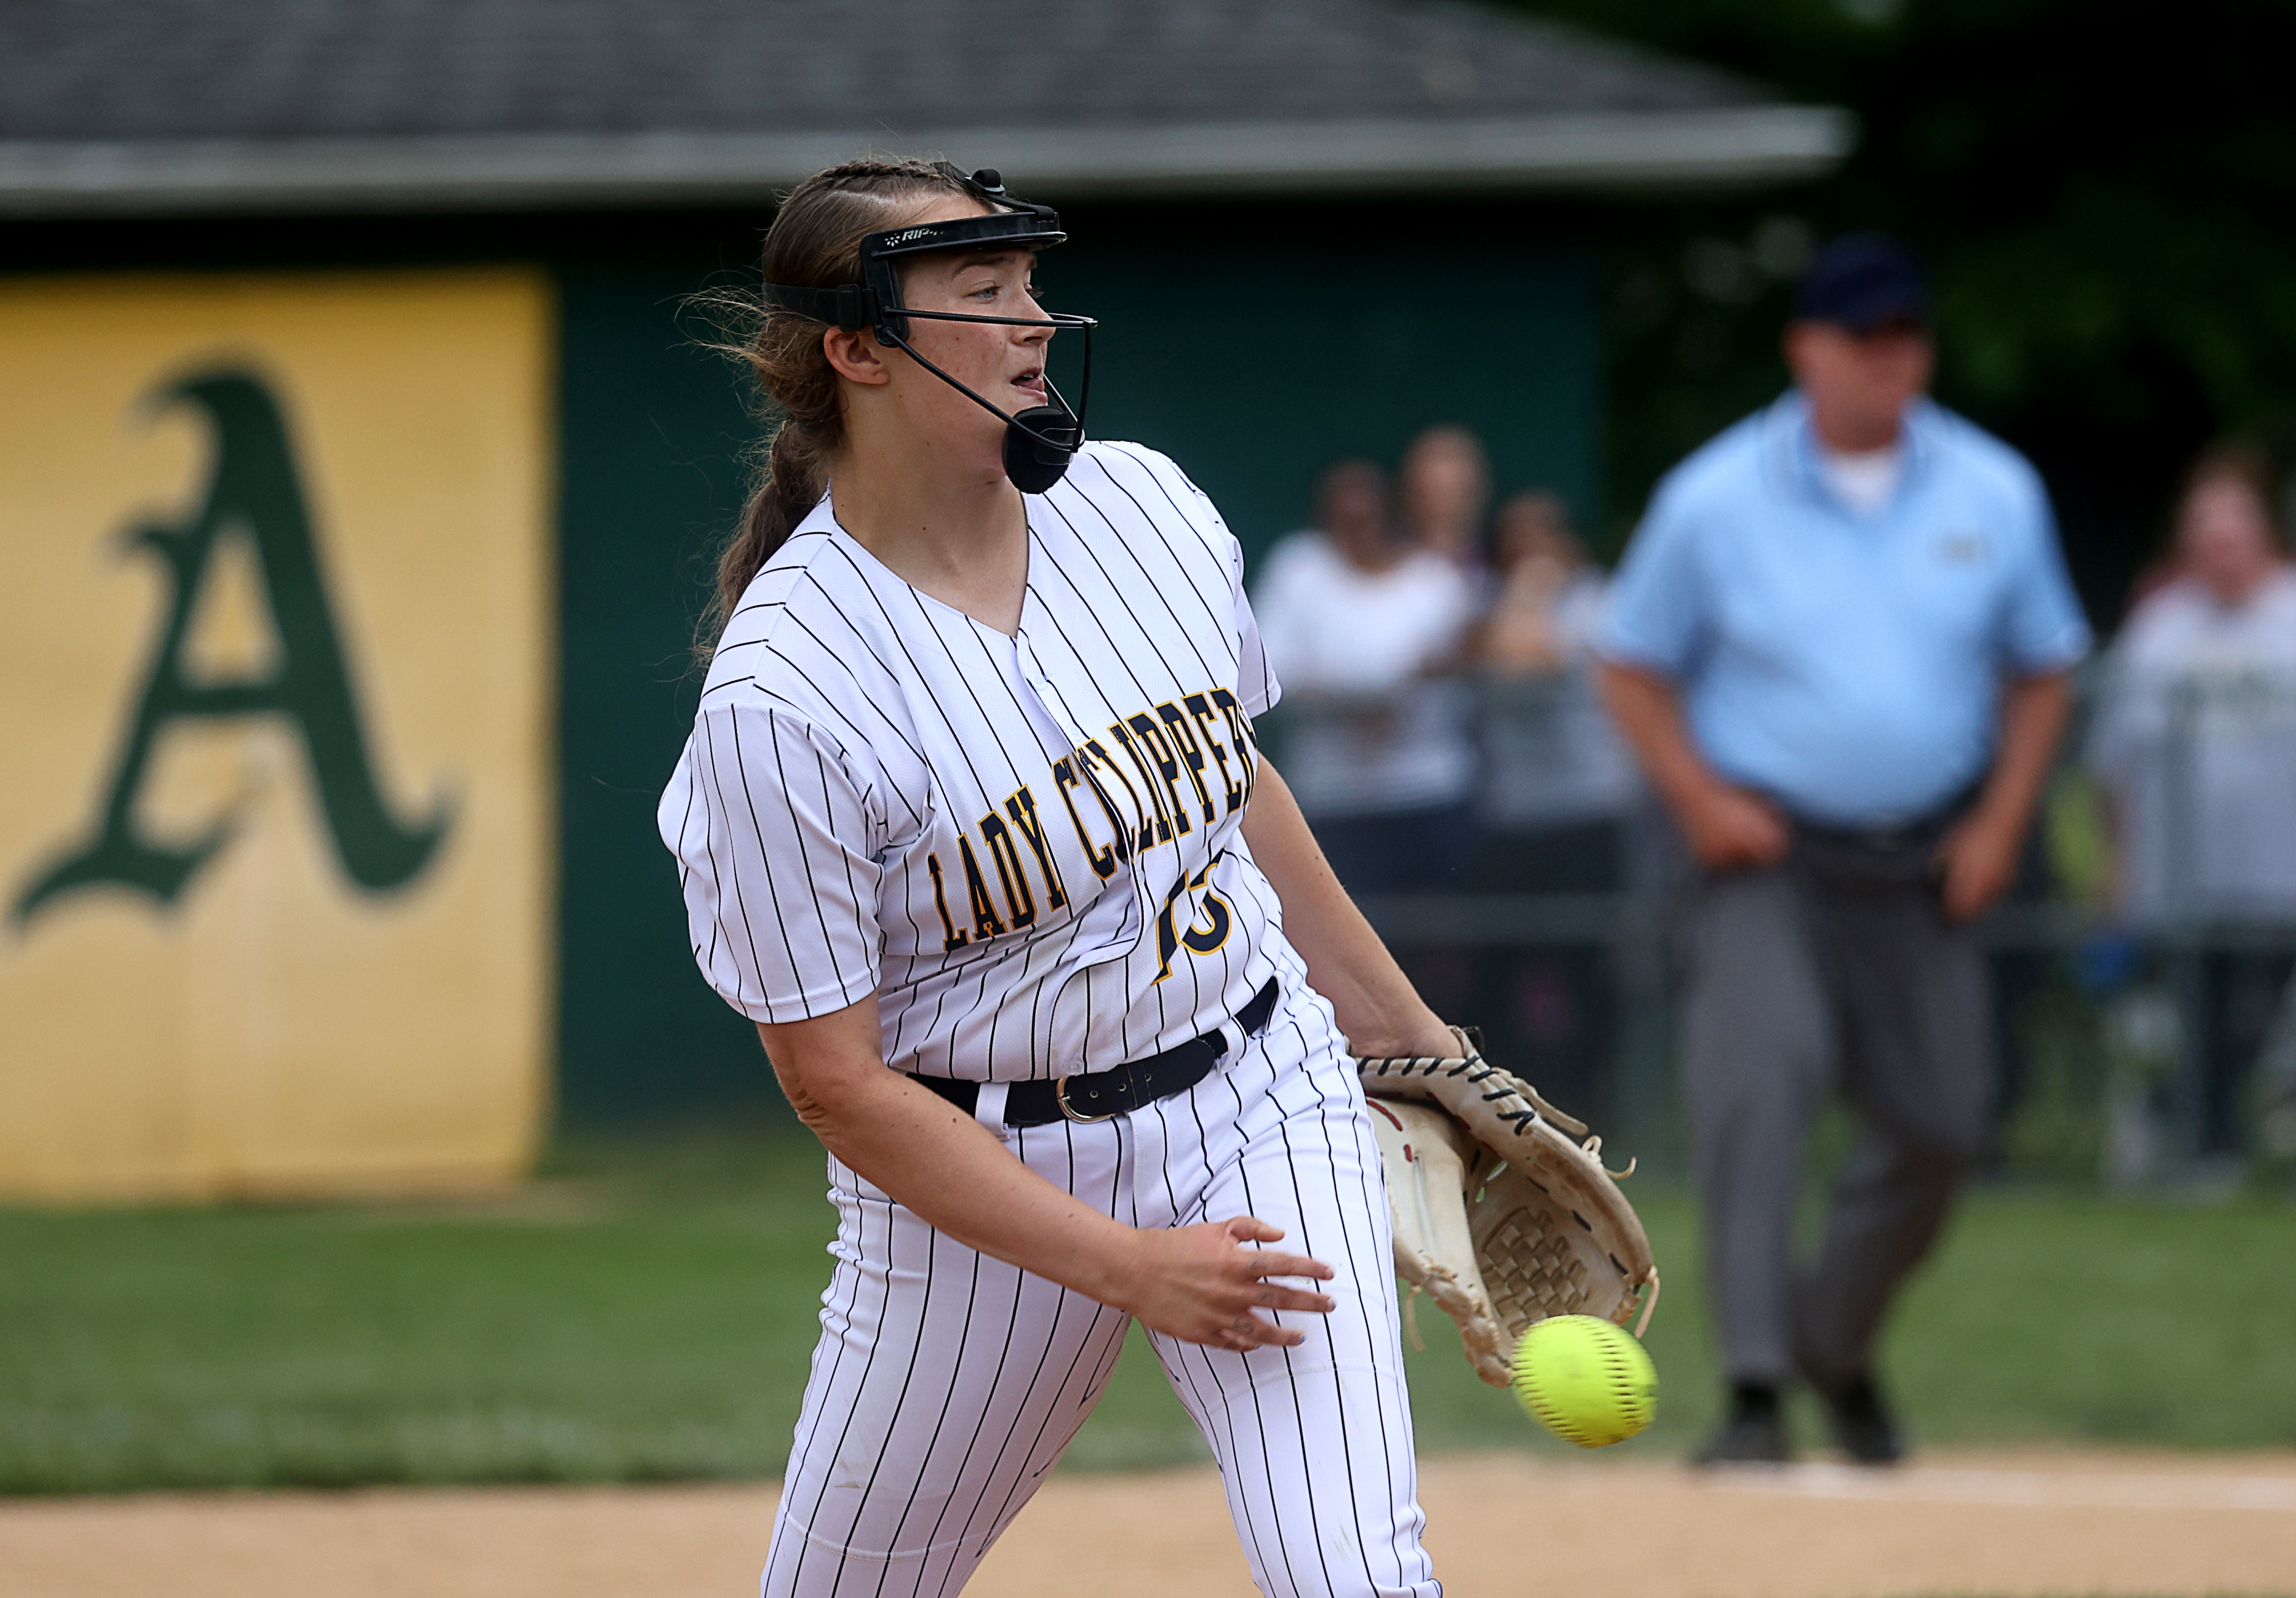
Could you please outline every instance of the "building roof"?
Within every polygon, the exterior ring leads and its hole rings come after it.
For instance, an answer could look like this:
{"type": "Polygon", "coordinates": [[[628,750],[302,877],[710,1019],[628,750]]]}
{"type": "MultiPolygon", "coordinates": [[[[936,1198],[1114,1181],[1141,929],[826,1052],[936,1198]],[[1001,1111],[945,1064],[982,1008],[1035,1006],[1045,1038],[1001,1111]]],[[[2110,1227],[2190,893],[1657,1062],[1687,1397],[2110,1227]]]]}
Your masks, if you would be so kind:
{"type": "Polygon", "coordinates": [[[388,209],[750,201],[862,148],[943,152],[964,163],[998,165],[1032,193],[1388,193],[1414,186],[1636,185],[1776,180],[1816,174],[1841,159],[1852,135],[1846,112],[1780,103],[1759,86],[1719,71],[1459,0],[21,0],[0,8],[0,210],[19,216],[299,208],[388,209]]]}

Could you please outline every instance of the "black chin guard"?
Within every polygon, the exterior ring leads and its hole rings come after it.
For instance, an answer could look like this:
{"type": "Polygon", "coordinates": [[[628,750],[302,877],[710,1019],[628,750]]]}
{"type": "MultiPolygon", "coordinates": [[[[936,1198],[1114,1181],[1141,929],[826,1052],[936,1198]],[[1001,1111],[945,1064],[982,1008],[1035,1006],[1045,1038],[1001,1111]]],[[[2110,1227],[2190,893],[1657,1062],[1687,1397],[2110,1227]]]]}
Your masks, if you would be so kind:
{"type": "Polygon", "coordinates": [[[1027,408],[1009,418],[1003,446],[1003,463],[1008,479],[1024,494],[1044,494],[1060,480],[1083,439],[1081,420],[1061,403],[1027,408]]]}
{"type": "Polygon", "coordinates": [[[1066,240],[1053,208],[1020,201],[1007,194],[996,170],[981,169],[966,177],[944,161],[935,166],[996,210],[981,215],[867,234],[860,245],[861,281],[827,288],[767,283],[764,295],[768,307],[848,331],[873,330],[879,344],[900,349],[924,368],[1007,423],[1002,455],[1007,478],[1024,494],[1043,494],[1059,481],[1085,438],[1084,416],[1089,404],[1093,318],[1065,315],[1023,318],[916,310],[902,301],[898,260],[906,256],[956,250],[986,251],[1007,248],[1039,251],[1066,240]],[[1086,341],[1079,406],[1072,411],[1046,375],[1047,403],[1009,414],[922,356],[907,340],[911,318],[1081,331],[1086,341]]]}

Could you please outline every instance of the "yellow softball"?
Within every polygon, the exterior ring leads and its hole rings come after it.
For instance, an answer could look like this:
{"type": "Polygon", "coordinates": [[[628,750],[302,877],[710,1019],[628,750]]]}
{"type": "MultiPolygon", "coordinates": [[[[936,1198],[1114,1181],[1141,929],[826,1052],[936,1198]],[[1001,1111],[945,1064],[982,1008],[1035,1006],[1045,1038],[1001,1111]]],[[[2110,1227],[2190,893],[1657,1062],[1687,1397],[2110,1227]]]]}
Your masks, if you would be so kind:
{"type": "Polygon", "coordinates": [[[1562,1439],[1582,1447],[1601,1447],[1625,1440],[1646,1428],[1654,1414],[1658,1381],[1652,1363],[1641,1343],[1624,1329],[1606,1320],[1585,1315],[1565,1315],[1531,1323],[1519,1340],[1512,1359],[1513,1390],[1522,1409],[1562,1439]]]}

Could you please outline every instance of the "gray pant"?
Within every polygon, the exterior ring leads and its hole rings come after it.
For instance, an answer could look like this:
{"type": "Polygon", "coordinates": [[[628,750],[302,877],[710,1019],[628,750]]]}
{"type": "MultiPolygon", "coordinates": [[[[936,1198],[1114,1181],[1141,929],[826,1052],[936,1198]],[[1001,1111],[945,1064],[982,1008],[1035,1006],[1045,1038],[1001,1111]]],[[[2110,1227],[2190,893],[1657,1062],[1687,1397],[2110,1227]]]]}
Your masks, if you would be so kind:
{"type": "Polygon", "coordinates": [[[1685,930],[1685,1073],[1695,1176],[1703,1202],[1725,1375],[1735,1382],[1784,1383],[1797,1372],[1824,1384],[1868,1371],[1877,1332],[1893,1294],[1931,1245],[1986,1134],[1995,1078],[1988,985],[1981,956],[1966,930],[1948,925],[1919,881],[1854,891],[1822,883],[1792,862],[1778,868],[1706,876],[1693,889],[1685,930]],[[1828,1086],[1837,1086],[1861,1122],[1856,1146],[1836,1183],[1816,1261],[1796,1269],[1792,1238],[1807,1134],[1828,1086]]]}

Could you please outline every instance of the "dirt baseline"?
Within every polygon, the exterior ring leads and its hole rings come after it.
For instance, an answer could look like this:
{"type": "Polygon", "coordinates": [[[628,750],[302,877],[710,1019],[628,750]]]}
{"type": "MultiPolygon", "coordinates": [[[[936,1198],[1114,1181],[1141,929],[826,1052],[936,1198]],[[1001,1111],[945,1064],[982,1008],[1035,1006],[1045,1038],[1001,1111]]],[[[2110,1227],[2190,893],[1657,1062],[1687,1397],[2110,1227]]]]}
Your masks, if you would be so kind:
{"type": "MultiPolygon", "coordinates": [[[[2285,1594],[2296,1593],[2296,1454],[2199,1455],[2049,1453],[1931,1455],[1917,1466],[1880,1474],[1825,1464],[1702,1476],[1655,1459],[1552,1463],[1507,1456],[1433,1459],[1422,1467],[1431,1545],[1447,1593],[1466,1598],[1611,1591],[1648,1598],[1900,1598],[1908,1594],[2285,1594]]],[[[775,1495],[772,1485],[197,1495],[0,1503],[0,1590],[13,1598],[735,1598],[754,1592],[775,1495]]],[[[1253,1593],[1210,1471],[1056,1477],[1021,1516],[968,1590],[993,1597],[1247,1598],[1253,1593]]]]}

